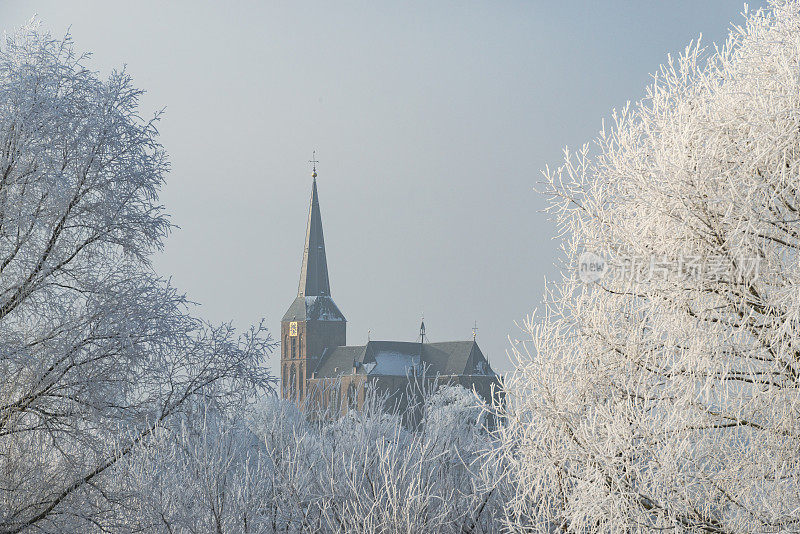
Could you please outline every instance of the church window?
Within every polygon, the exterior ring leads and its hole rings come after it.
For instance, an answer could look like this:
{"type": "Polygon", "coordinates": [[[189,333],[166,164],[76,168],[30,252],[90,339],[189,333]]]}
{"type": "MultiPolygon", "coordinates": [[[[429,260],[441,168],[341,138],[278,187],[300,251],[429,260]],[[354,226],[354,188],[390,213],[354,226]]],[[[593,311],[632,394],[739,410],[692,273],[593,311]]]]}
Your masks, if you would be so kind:
{"type": "Polygon", "coordinates": [[[289,398],[294,399],[296,390],[297,377],[296,368],[292,364],[290,373],[289,390],[289,398]]]}
{"type": "Polygon", "coordinates": [[[305,383],[303,370],[301,368],[300,372],[299,391],[299,400],[303,401],[304,397],[304,387],[305,383]]]}
{"type": "Polygon", "coordinates": [[[357,408],[357,403],[358,399],[357,398],[358,390],[356,384],[353,382],[351,382],[348,389],[348,405],[352,408],[357,408]]]}
{"type": "Polygon", "coordinates": [[[340,404],[341,400],[340,393],[341,389],[341,384],[336,381],[331,384],[329,396],[331,413],[334,414],[338,414],[341,406],[340,404]]]}
{"type": "Polygon", "coordinates": [[[297,354],[297,349],[296,342],[297,338],[292,336],[291,341],[291,356],[292,358],[296,358],[297,354]]]}

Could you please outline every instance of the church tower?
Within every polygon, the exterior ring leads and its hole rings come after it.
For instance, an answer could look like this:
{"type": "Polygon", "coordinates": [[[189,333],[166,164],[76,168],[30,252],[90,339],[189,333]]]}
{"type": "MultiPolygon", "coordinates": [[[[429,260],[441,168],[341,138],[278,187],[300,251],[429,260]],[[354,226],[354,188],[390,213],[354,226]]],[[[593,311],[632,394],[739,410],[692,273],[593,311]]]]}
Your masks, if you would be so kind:
{"type": "Polygon", "coordinates": [[[312,187],[304,249],[297,297],[282,318],[281,327],[281,393],[283,398],[302,402],[306,397],[307,382],[326,351],[346,344],[346,320],[330,296],[330,288],[316,180],[317,174],[314,166],[312,187]]]}

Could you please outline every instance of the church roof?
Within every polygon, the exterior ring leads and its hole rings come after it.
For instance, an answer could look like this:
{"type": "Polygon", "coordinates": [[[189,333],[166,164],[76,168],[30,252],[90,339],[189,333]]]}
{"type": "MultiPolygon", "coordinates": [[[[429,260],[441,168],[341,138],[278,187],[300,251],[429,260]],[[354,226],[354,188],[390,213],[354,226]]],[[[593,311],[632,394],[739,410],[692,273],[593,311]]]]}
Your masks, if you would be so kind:
{"type": "Polygon", "coordinates": [[[282,318],[282,322],[289,321],[306,321],[310,320],[331,321],[347,321],[332,299],[328,296],[298,296],[293,302],[282,318]]]}
{"type": "Polygon", "coordinates": [[[305,296],[330,296],[330,289],[321,216],[317,190],[316,178],[313,179],[304,250],[298,292],[298,297],[305,296]]]}
{"type": "Polygon", "coordinates": [[[366,346],[341,346],[333,348],[329,348],[325,350],[319,363],[315,371],[319,377],[335,377],[344,374],[351,374],[355,365],[360,365],[363,360],[363,354],[366,346]]]}
{"type": "Polygon", "coordinates": [[[432,343],[401,342],[393,341],[371,341],[363,346],[343,346],[326,350],[315,370],[316,377],[335,377],[342,374],[351,374],[355,368],[356,373],[374,376],[404,376],[412,372],[421,373],[424,368],[428,375],[495,375],[475,340],[432,343]]]}

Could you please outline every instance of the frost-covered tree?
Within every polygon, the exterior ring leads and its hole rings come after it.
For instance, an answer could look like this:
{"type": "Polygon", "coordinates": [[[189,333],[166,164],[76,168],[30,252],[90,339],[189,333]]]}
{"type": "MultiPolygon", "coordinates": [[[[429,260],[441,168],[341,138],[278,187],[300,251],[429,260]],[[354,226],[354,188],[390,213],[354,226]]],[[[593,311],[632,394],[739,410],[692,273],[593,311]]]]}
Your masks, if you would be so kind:
{"type": "Polygon", "coordinates": [[[404,427],[402,414],[382,411],[383,399],[368,398],[363,409],[350,411],[340,417],[309,422],[294,403],[270,396],[234,412],[205,407],[200,411],[202,423],[154,432],[141,454],[130,457],[114,474],[122,492],[129,496],[125,505],[130,514],[116,526],[121,531],[143,529],[149,532],[180,533],[254,532],[259,533],[339,532],[388,533],[429,532],[458,534],[499,532],[504,494],[496,489],[496,461],[485,452],[485,437],[466,444],[463,429],[450,431],[450,440],[444,439],[450,425],[437,434],[442,441],[404,427]],[[462,448],[442,447],[442,442],[460,441],[462,448]]]}
{"type": "Polygon", "coordinates": [[[508,425],[504,428],[505,456],[519,490],[507,508],[510,528],[519,531],[618,532],[626,531],[773,532],[800,531],[800,167],[800,1],[773,2],[768,10],[745,13],[744,25],[733,28],[725,45],[706,51],[697,43],[660,69],[643,100],[615,114],[612,128],[602,131],[595,143],[567,156],[559,169],[545,172],[545,186],[564,237],[567,270],[563,280],[549,287],[545,314],[526,323],[532,340],[515,346],[518,372],[508,380],[508,425]]]}
{"type": "Polygon", "coordinates": [[[149,256],[160,248],[171,226],[157,196],[169,164],[156,133],[157,117],[143,121],[137,109],[140,93],[123,70],[102,80],[86,67],[86,56],[76,55],[69,37],[56,41],[32,22],[0,43],[0,532],[72,532],[87,528],[110,527],[129,512],[120,508],[125,496],[116,491],[111,472],[156,432],[196,409],[198,398],[223,408],[233,394],[269,385],[269,376],[259,364],[269,349],[268,338],[259,326],[239,338],[229,326],[212,326],[190,315],[185,298],[151,270],[149,256]]]}

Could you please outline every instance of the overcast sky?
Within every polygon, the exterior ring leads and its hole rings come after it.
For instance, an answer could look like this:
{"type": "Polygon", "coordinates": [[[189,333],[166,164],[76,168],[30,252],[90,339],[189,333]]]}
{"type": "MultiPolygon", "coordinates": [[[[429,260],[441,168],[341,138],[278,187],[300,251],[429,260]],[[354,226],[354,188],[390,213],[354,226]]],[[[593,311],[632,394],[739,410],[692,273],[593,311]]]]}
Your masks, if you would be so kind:
{"type": "Polygon", "coordinates": [[[320,195],[332,294],[348,320],[348,344],[364,344],[369,329],[373,339],[414,341],[423,311],[430,341],[469,339],[476,320],[479,344],[497,371],[510,370],[507,337],[522,337],[516,325],[540,304],[546,277],[555,277],[558,248],[553,224],[541,211],[546,205],[533,189],[545,164],[558,165],[564,146],[576,147],[592,139],[611,110],[642,97],[651,72],[701,34],[707,43],[723,41],[732,22],[740,23],[742,3],[738,0],[490,2],[95,2],[0,0],[0,30],[12,30],[36,14],[51,32],[61,36],[69,27],[78,49],[94,53],[89,65],[104,74],[125,64],[137,84],[148,91],[141,104],[143,115],[165,107],[160,136],[173,165],[161,197],[179,228],[169,239],[155,267],[201,306],[197,313],[215,322],[232,320],[240,328],[264,318],[271,332],[278,332],[280,318],[296,295],[311,183],[309,159],[317,149],[320,195]]]}

